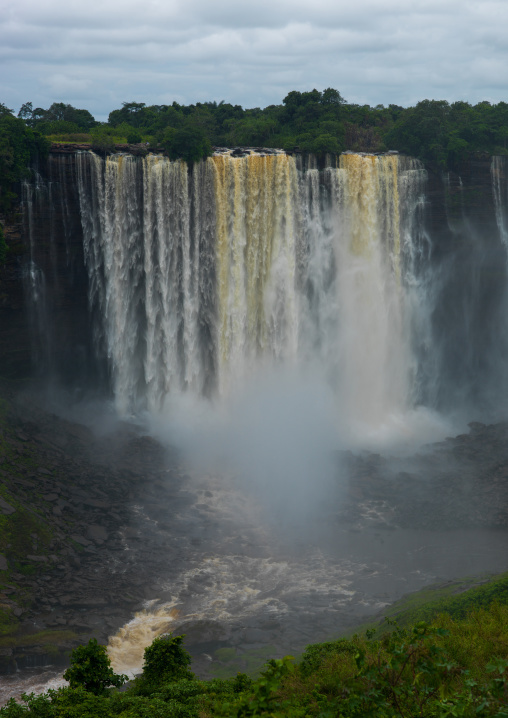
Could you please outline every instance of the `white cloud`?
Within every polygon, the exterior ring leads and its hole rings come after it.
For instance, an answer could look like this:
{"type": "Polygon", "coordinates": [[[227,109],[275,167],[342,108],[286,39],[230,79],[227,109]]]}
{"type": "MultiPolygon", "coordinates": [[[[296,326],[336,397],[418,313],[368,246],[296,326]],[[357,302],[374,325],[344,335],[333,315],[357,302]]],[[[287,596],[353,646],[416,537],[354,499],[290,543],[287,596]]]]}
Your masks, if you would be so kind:
{"type": "Polygon", "coordinates": [[[144,0],[104,0],[87,4],[73,0],[8,0],[0,20],[0,100],[17,109],[25,100],[46,108],[52,101],[63,101],[89,109],[97,117],[104,118],[123,101],[134,100],[155,103],[225,100],[248,107],[280,103],[289,90],[335,87],[350,101],[373,104],[382,103],[412,104],[420,99],[508,100],[507,49],[504,30],[508,22],[508,4],[502,0],[356,0],[259,0],[242,4],[228,0],[144,0]]]}

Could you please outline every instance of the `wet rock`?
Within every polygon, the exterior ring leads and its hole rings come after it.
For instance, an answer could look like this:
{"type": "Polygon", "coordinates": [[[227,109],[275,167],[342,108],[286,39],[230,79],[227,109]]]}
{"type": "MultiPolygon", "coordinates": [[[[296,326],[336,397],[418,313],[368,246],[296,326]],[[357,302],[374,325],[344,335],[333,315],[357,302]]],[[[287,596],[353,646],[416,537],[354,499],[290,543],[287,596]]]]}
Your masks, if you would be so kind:
{"type": "Polygon", "coordinates": [[[83,500],[83,505],[88,507],[99,508],[107,510],[111,508],[111,503],[106,501],[91,498],[87,498],[83,500]]]}
{"type": "Polygon", "coordinates": [[[71,534],[71,539],[77,543],[85,547],[87,547],[91,545],[91,541],[83,536],[81,535],[75,534],[71,534]]]}
{"type": "Polygon", "coordinates": [[[102,596],[86,597],[77,598],[73,596],[71,600],[66,604],[76,608],[93,608],[102,607],[108,605],[108,601],[102,596]]]}
{"type": "Polygon", "coordinates": [[[0,496],[0,512],[5,515],[9,515],[15,513],[16,509],[14,508],[9,504],[2,498],[0,496]]]}
{"type": "Polygon", "coordinates": [[[108,538],[108,533],[106,529],[102,526],[94,524],[88,527],[87,536],[92,540],[96,542],[105,542],[108,538]]]}
{"type": "Polygon", "coordinates": [[[186,635],[186,643],[188,646],[228,640],[229,629],[223,624],[212,620],[200,620],[198,621],[189,621],[184,623],[179,626],[179,632],[186,635]]]}
{"type": "Polygon", "coordinates": [[[249,628],[245,630],[242,638],[245,643],[254,643],[265,644],[269,643],[270,639],[270,634],[263,630],[258,628],[249,628]]]}

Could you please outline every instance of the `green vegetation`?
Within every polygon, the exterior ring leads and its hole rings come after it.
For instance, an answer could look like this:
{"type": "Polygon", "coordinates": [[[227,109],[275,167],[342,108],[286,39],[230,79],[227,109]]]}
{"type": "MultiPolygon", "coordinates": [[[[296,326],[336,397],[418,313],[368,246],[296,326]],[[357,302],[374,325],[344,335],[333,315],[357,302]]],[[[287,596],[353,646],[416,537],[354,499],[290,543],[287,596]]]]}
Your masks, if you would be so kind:
{"type": "Polygon", "coordinates": [[[407,627],[422,621],[431,622],[437,615],[445,613],[455,620],[460,620],[466,617],[470,612],[481,608],[488,609],[494,602],[508,607],[508,573],[504,573],[495,577],[481,580],[473,577],[449,582],[443,585],[429,587],[409,595],[394,603],[384,611],[385,617],[388,621],[371,622],[361,625],[358,630],[375,630],[377,635],[382,635],[390,630],[390,621],[396,620],[398,626],[407,627]]]}
{"type": "Polygon", "coordinates": [[[27,102],[22,105],[18,114],[18,118],[22,119],[28,127],[36,129],[44,135],[78,132],[88,132],[98,124],[94,118],[88,110],[75,108],[69,104],[61,103],[53,103],[49,109],[45,110],[41,108],[33,108],[32,102],[27,102]]]}
{"type": "MultiPolygon", "coordinates": [[[[9,595],[15,588],[15,604],[19,607],[27,607],[31,602],[31,597],[28,589],[21,589],[13,578],[12,573],[17,572],[25,576],[31,576],[44,570],[44,564],[33,563],[27,560],[27,556],[34,552],[33,545],[33,536],[37,536],[38,550],[47,551],[52,537],[52,531],[41,516],[22,505],[4,486],[0,486],[0,497],[15,510],[11,513],[0,514],[0,553],[8,559],[9,565],[9,570],[0,572],[0,595],[5,588],[9,588],[9,595]]],[[[16,644],[21,645],[18,637],[11,642],[5,642],[5,637],[15,635],[19,627],[19,620],[13,612],[13,606],[0,599],[0,648],[16,644]]],[[[2,443],[0,439],[0,455],[2,455],[2,443]]]]}
{"type": "Polygon", "coordinates": [[[31,103],[24,103],[17,117],[31,130],[36,130],[54,141],[87,142],[100,152],[113,151],[115,144],[148,142],[151,146],[165,149],[172,159],[181,158],[191,163],[210,155],[212,146],[263,146],[311,152],[321,156],[327,153],[337,154],[345,150],[372,152],[380,152],[392,149],[414,156],[439,168],[453,168],[472,154],[506,154],[508,150],[508,103],[491,104],[485,101],[474,105],[464,102],[449,103],[445,101],[424,100],[409,108],[394,105],[373,107],[348,103],[336,89],[328,88],[322,91],[290,91],[280,105],[249,109],[223,102],[208,102],[184,105],[174,102],[170,105],[148,105],[137,102],[123,102],[121,108],[110,112],[107,124],[96,122],[90,113],[62,103],[53,103],[49,109],[33,108],[31,103]]]}
{"type": "MultiPolygon", "coordinates": [[[[49,149],[49,142],[36,131],[27,126],[23,120],[14,116],[12,111],[0,102],[0,212],[9,212],[13,201],[17,196],[16,188],[23,179],[29,175],[29,167],[36,158],[46,156],[49,149]]],[[[2,242],[0,240],[0,264],[2,260],[2,254],[5,261],[5,246],[2,253],[2,242]]]]}
{"type": "Polygon", "coordinates": [[[193,675],[190,671],[191,658],[182,646],[184,636],[178,636],[174,637],[167,633],[156,638],[151,645],[145,650],[144,657],[144,668],[143,673],[147,681],[159,684],[162,682],[176,680],[183,678],[192,679],[193,675]]]}
{"type": "MultiPolygon", "coordinates": [[[[428,610],[431,621],[402,627],[389,620],[385,621],[385,633],[368,630],[366,634],[308,646],[298,662],[290,657],[269,661],[256,681],[242,673],[228,679],[197,680],[190,670],[190,657],[183,645],[183,636],[161,635],[145,650],[144,672],[121,693],[108,686],[120,686],[125,677],[114,675],[105,649],[93,641],[72,651],[71,668],[64,675],[71,680],[71,687],[52,690],[43,696],[26,695],[20,705],[12,699],[0,712],[0,718],[20,718],[28,715],[37,718],[205,718],[214,716],[236,718],[255,716],[302,718],[395,718],[508,717],[508,625],[507,574],[485,584],[456,595],[449,592],[457,589],[460,584],[432,590],[429,604],[405,600],[407,618],[411,611],[428,610]]],[[[215,655],[225,662],[233,658],[232,649],[222,648],[215,655]]]]}
{"type": "Polygon", "coordinates": [[[136,683],[136,693],[140,695],[149,695],[163,688],[165,684],[181,680],[193,680],[194,674],[190,671],[191,657],[182,645],[184,636],[173,636],[169,633],[156,638],[151,645],[145,649],[143,673],[136,683]]]}
{"type": "Polygon", "coordinates": [[[486,152],[490,154],[506,154],[508,134],[508,103],[502,102],[492,106],[489,102],[481,102],[474,106],[466,102],[457,102],[450,104],[444,101],[423,100],[414,107],[403,111],[385,137],[386,142],[395,144],[401,151],[442,166],[453,166],[473,152],[486,152]]]}
{"type": "Polygon", "coordinates": [[[215,678],[228,678],[234,673],[240,671],[252,676],[258,676],[261,669],[268,660],[278,653],[277,646],[268,644],[261,647],[248,649],[243,649],[240,653],[234,648],[221,648],[214,652],[214,660],[210,667],[210,674],[215,678]]]}
{"type": "MultiPolygon", "coordinates": [[[[280,105],[272,105],[264,109],[247,109],[222,102],[207,102],[186,106],[177,104],[147,106],[143,103],[123,103],[123,107],[110,113],[108,124],[116,128],[136,128],[144,139],[154,138],[156,143],[166,143],[179,131],[199,130],[215,146],[254,146],[279,147],[288,150],[297,149],[318,154],[337,153],[346,150],[376,152],[392,149],[409,154],[442,167],[452,167],[473,153],[506,154],[508,135],[508,104],[503,102],[493,105],[485,101],[473,106],[468,103],[425,100],[410,108],[391,105],[387,107],[350,104],[332,87],[323,91],[289,92],[280,105]]],[[[207,156],[204,148],[201,156],[207,156]]]]}
{"type": "MultiPolygon", "coordinates": [[[[34,552],[34,536],[37,536],[38,551],[47,551],[53,535],[52,530],[43,517],[34,510],[26,506],[21,502],[2,484],[0,488],[0,496],[13,510],[0,514],[0,554],[6,556],[11,566],[23,573],[28,574],[42,568],[26,561],[26,556],[34,552]]],[[[10,468],[18,474],[24,466],[31,466],[34,462],[27,448],[25,455],[15,454],[4,433],[0,431],[0,454],[3,465],[10,468]]],[[[0,428],[7,432],[6,420],[0,415],[0,428]]],[[[4,573],[9,579],[9,572],[0,572],[0,582],[4,573]]]]}
{"type": "Polygon", "coordinates": [[[168,154],[171,159],[182,159],[189,164],[212,155],[212,149],[211,143],[202,129],[198,127],[189,126],[178,129],[169,128],[164,135],[162,143],[168,154]]]}
{"type": "Polygon", "coordinates": [[[0,638],[0,649],[5,648],[10,648],[36,645],[41,647],[45,652],[50,653],[54,652],[60,644],[70,641],[75,641],[78,637],[76,632],[69,630],[45,629],[45,630],[23,635],[7,635],[0,638]]]}
{"type": "Polygon", "coordinates": [[[110,686],[119,687],[126,682],[127,676],[115,674],[111,667],[111,663],[104,646],[98,644],[93,637],[86,646],[80,646],[73,650],[71,657],[71,665],[65,672],[63,677],[69,682],[71,688],[82,688],[96,695],[103,695],[110,686]]]}
{"type": "Polygon", "coordinates": [[[131,144],[135,144],[143,142],[142,141],[142,136],[139,130],[135,129],[129,129],[126,137],[127,141],[127,143],[131,144]]]}
{"type": "Polygon", "coordinates": [[[91,133],[90,136],[92,147],[95,151],[102,152],[109,152],[113,151],[116,143],[118,143],[120,138],[113,128],[108,127],[101,125],[94,128],[91,133]]]}
{"type": "MultiPolygon", "coordinates": [[[[47,562],[30,560],[30,556],[50,553],[51,543],[54,538],[54,529],[44,514],[43,508],[47,505],[38,493],[33,493],[30,501],[26,501],[11,487],[3,482],[0,486],[0,498],[5,502],[4,509],[0,514],[0,553],[7,561],[7,570],[0,570],[0,649],[13,646],[33,644],[30,635],[19,635],[21,613],[30,606],[34,598],[33,589],[16,580],[16,574],[31,576],[45,572],[51,567],[52,559],[47,562]]],[[[0,463],[14,479],[24,480],[24,474],[27,469],[34,470],[37,464],[33,447],[27,444],[21,450],[14,447],[12,442],[13,432],[9,414],[10,408],[7,401],[0,399],[0,463]]],[[[62,639],[61,632],[47,631],[53,637],[46,641],[41,639],[39,643],[53,644],[62,639]]],[[[71,633],[70,637],[75,638],[75,634],[71,633]]]]}

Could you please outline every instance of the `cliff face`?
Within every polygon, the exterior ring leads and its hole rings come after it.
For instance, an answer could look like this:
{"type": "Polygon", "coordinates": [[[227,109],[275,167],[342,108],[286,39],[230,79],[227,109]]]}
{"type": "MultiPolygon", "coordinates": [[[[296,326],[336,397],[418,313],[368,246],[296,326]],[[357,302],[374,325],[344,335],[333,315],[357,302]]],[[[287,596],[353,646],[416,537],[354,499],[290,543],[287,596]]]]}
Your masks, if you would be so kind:
{"type": "Polygon", "coordinates": [[[23,285],[23,262],[26,249],[24,239],[21,210],[14,215],[10,217],[8,222],[5,218],[0,217],[9,251],[8,259],[5,265],[0,268],[0,373],[5,376],[12,377],[29,376],[31,369],[31,355],[30,334],[27,314],[25,310],[25,299],[23,285]]]}
{"type": "MultiPolygon", "coordinates": [[[[506,310],[507,265],[506,260],[506,248],[500,236],[492,172],[492,158],[465,162],[457,173],[439,174],[429,169],[426,194],[425,230],[429,239],[430,253],[428,270],[432,275],[434,298],[432,319],[434,340],[432,350],[439,367],[440,386],[448,387],[434,403],[438,405],[453,406],[469,386],[473,392],[490,374],[498,374],[496,365],[507,344],[502,315],[506,310]]],[[[504,173],[505,161],[500,165],[504,173]]]]}
{"type": "MultiPolygon", "coordinates": [[[[421,361],[420,372],[441,377],[434,387],[428,380],[422,401],[439,408],[453,406],[465,391],[475,396],[491,375],[498,375],[498,364],[508,345],[503,316],[506,310],[506,249],[500,231],[500,200],[506,204],[506,162],[500,158],[494,178],[491,157],[464,163],[457,173],[443,174],[428,168],[424,195],[418,199],[423,205],[423,223],[417,228],[423,237],[415,261],[420,266],[419,277],[430,301],[431,343],[421,361]]],[[[106,363],[98,361],[93,348],[94,319],[88,305],[89,281],[85,263],[75,154],[52,154],[37,180],[24,187],[19,217],[6,225],[7,241],[12,250],[7,265],[0,270],[0,375],[16,378],[41,375],[55,378],[71,387],[108,385],[106,363]]]]}
{"type": "Polygon", "coordinates": [[[23,186],[20,207],[14,221],[5,221],[7,243],[10,248],[7,264],[0,271],[0,325],[3,339],[0,348],[0,372],[6,377],[21,378],[42,376],[46,378],[57,377],[67,383],[79,384],[88,379],[95,366],[92,356],[91,330],[87,294],[87,276],[84,264],[82,231],[75,173],[74,156],[52,154],[33,182],[23,186]]]}

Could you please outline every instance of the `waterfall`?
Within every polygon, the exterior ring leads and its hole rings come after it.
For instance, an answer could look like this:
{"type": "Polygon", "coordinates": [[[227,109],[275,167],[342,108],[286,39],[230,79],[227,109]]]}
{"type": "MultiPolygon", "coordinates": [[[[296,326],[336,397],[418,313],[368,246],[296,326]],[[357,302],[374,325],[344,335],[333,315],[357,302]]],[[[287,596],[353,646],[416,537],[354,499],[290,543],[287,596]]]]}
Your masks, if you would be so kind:
{"type": "MultiPolygon", "coordinates": [[[[24,231],[29,243],[29,256],[24,268],[23,276],[30,328],[30,334],[32,349],[32,362],[37,373],[42,374],[49,372],[51,362],[50,358],[52,341],[47,302],[47,285],[45,272],[37,260],[36,214],[38,206],[46,204],[51,207],[51,185],[46,184],[39,173],[35,173],[34,182],[25,181],[22,185],[22,201],[24,208],[24,231]]],[[[54,242],[50,241],[50,253],[53,260],[54,254],[54,242]]]]}
{"type": "Polygon", "coordinates": [[[219,391],[225,392],[231,384],[242,380],[259,358],[269,356],[278,360],[290,360],[296,355],[297,327],[295,268],[296,221],[298,213],[298,184],[294,160],[284,155],[266,157],[254,156],[239,160],[228,156],[219,156],[212,159],[216,192],[217,232],[216,237],[218,334],[217,339],[219,391]]]}
{"type": "Polygon", "coordinates": [[[142,158],[114,154],[104,160],[90,152],[77,155],[77,172],[91,310],[96,317],[96,342],[108,356],[117,408],[123,415],[146,408],[156,412],[173,392],[190,392],[196,395],[228,396],[268,366],[315,366],[326,378],[344,412],[351,420],[375,424],[388,414],[405,411],[413,400],[416,377],[413,335],[416,311],[421,236],[415,229],[426,175],[418,161],[396,156],[341,155],[339,167],[300,170],[294,158],[283,153],[240,157],[219,153],[189,169],[184,163],[153,155],[142,158]]]}

